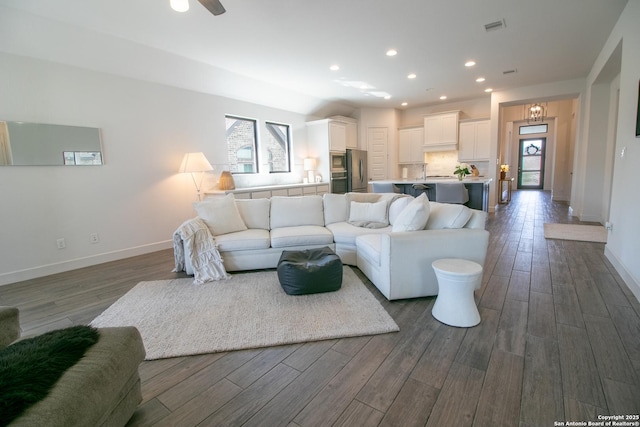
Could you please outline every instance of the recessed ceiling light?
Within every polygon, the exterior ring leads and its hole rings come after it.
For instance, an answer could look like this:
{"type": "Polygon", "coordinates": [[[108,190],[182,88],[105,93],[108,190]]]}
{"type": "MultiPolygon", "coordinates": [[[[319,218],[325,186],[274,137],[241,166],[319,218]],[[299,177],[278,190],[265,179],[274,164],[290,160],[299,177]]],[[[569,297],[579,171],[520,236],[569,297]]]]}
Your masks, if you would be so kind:
{"type": "Polygon", "coordinates": [[[484,91],[488,93],[488,92],[492,92],[494,90],[491,88],[486,88],[484,91]]]}
{"type": "Polygon", "coordinates": [[[384,96],[384,99],[386,100],[391,99],[391,95],[388,95],[384,96]]]}
{"type": "Polygon", "coordinates": [[[440,100],[444,100],[447,99],[447,96],[443,95],[439,97],[440,100]]]}
{"type": "Polygon", "coordinates": [[[476,79],[476,82],[480,83],[485,81],[486,79],[484,77],[480,77],[476,79]]]}
{"type": "Polygon", "coordinates": [[[329,67],[331,71],[337,71],[341,68],[336,64],[334,64],[329,67]]]}
{"type": "Polygon", "coordinates": [[[476,65],[476,62],[472,60],[467,61],[464,65],[466,66],[464,67],[471,67],[476,65]]]}
{"type": "Polygon", "coordinates": [[[389,49],[386,53],[387,56],[393,56],[397,55],[398,52],[394,49],[389,49]]]}
{"type": "Polygon", "coordinates": [[[406,106],[409,104],[406,102],[404,102],[400,105],[402,106],[406,106]]]}
{"type": "Polygon", "coordinates": [[[173,10],[179,12],[185,12],[189,9],[189,5],[188,0],[170,0],[170,5],[173,10]]]}
{"type": "Polygon", "coordinates": [[[412,73],[406,76],[408,77],[406,78],[411,79],[415,79],[417,77],[415,73],[412,73]]]}

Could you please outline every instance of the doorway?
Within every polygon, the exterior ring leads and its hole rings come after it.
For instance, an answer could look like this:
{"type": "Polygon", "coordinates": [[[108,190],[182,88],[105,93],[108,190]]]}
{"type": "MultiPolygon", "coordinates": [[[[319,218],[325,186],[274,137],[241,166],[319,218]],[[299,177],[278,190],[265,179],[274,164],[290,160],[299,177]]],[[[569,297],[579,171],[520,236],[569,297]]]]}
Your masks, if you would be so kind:
{"type": "Polygon", "coordinates": [[[518,178],[517,189],[543,189],[544,183],[544,175],[545,153],[546,138],[530,138],[526,139],[520,139],[519,144],[518,169],[518,178]]]}

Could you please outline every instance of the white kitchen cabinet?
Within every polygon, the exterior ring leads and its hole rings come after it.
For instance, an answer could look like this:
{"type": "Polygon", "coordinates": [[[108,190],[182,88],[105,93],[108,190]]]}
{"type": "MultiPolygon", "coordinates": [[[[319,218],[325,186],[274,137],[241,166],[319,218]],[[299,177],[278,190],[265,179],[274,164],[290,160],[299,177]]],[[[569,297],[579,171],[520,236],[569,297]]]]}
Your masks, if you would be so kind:
{"type": "Polygon", "coordinates": [[[315,147],[319,148],[326,147],[327,151],[338,152],[345,152],[347,148],[357,148],[358,144],[357,137],[357,120],[341,116],[336,116],[326,119],[314,121],[307,123],[307,138],[315,147]]]}
{"type": "Polygon", "coordinates": [[[346,123],[346,149],[358,149],[357,125],[357,121],[350,121],[346,123]]]}
{"type": "Polygon", "coordinates": [[[398,163],[401,164],[422,163],[424,160],[423,146],[424,140],[424,127],[412,128],[400,129],[398,133],[399,134],[398,141],[399,139],[398,148],[398,163]]]}
{"type": "Polygon", "coordinates": [[[459,148],[458,157],[459,161],[485,161],[489,159],[490,135],[490,120],[479,120],[460,123],[459,134],[459,148]]]}
{"type": "Polygon", "coordinates": [[[458,123],[459,111],[448,112],[429,115],[424,117],[424,151],[445,151],[457,149],[458,137],[458,123]]]}
{"type": "Polygon", "coordinates": [[[329,132],[329,151],[335,151],[342,152],[346,151],[346,124],[339,122],[328,122],[329,132]]]}

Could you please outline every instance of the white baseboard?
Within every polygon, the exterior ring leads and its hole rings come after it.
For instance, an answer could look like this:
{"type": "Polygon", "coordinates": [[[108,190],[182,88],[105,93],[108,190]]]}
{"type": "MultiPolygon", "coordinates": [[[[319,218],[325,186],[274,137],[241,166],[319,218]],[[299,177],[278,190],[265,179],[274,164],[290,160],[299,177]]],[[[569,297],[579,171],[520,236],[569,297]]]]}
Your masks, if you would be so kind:
{"type": "Polygon", "coordinates": [[[623,265],[618,259],[613,252],[612,253],[606,245],[604,254],[614,267],[625,283],[630,290],[634,295],[640,303],[640,283],[636,280],[633,277],[624,267],[623,265]]]}
{"type": "Polygon", "coordinates": [[[127,258],[170,248],[172,247],[172,239],[167,241],[159,242],[141,246],[119,250],[61,262],[39,266],[27,269],[0,274],[0,286],[22,281],[86,267],[108,262],[127,258]]]}

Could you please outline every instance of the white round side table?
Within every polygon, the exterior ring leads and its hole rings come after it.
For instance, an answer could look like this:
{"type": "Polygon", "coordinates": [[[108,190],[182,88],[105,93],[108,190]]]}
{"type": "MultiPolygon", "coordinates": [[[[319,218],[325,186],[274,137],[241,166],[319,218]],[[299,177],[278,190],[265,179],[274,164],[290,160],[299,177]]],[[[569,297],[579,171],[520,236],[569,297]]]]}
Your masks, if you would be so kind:
{"type": "Polygon", "coordinates": [[[471,327],[477,325],[481,319],[474,298],[474,290],[480,287],[482,276],[482,266],[472,261],[461,259],[440,259],[432,263],[438,282],[439,292],[432,311],[433,317],[445,324],[458,327],[471,327]]]}

